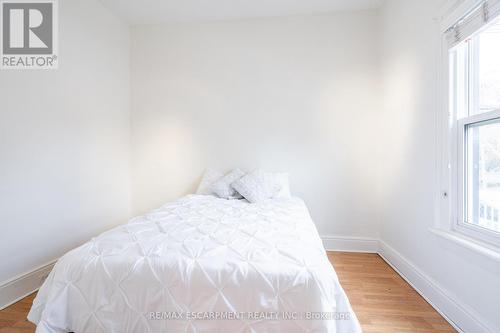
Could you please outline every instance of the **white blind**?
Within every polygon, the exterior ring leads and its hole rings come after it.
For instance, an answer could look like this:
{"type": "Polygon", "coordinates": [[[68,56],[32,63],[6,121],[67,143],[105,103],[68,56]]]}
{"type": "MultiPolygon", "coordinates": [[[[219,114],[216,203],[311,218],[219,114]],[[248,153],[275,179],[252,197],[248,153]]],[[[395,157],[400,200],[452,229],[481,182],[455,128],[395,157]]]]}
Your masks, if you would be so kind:
{"type": "Polygon", "coordinates": [[[500,0],[485,0],[475,7],[446,31],[446,36],[450,49],[469,37],[491,21],[497,18],[500,14],[500,0]]]}

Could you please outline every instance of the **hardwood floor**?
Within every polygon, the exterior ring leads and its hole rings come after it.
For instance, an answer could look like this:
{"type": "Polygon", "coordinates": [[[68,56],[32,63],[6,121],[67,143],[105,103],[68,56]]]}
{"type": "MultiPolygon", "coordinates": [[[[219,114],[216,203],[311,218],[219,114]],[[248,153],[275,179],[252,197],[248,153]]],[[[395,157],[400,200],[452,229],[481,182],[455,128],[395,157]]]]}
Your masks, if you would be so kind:
{"type": "Polygon", "coordinates": [[[367,333],[438,332],[456,332],[446,320],[438,313],[400,276],[377,254],[342,253],[330,252],[328,256],[336,271],[340,281],[362,326],[363,332],[367,333]]]}
{"type": "Polygon", "coordinates": [[[0,312],[0,333],[30,333],[35,332],[35,326],[26,319],[26,317],[32,304],[35,294],[33,294],[12,305],[1,311],[0,312]]]}
{"type": "MultiPolygon", "coordinates": [[[[362,326],[364,333],[394,333],[413,332],[418,333],[443,332],[456,332],[422,297],[376,254],[330,252],[328,256],[338,275],[342,285],[348,296],[355,312],[362,326]]],[[[31,333],[35,332],[35,326],[26,320],[26,316],[31,306],[34,297],[34,293],[0,312],[0,333],[31,333]]]]}

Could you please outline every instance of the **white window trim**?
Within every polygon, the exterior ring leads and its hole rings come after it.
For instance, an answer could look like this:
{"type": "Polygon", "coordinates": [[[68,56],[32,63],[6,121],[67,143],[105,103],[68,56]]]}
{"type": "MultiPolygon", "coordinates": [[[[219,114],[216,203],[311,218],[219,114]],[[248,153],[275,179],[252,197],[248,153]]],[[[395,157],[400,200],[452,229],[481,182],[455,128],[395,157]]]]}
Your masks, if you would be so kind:
{"type": "MultiPolygon", "coordinates": [[[[460,208],[464,204],[458,200],[463,192],[463,183],[459,180],[463,170],[459,170],[459,158],[464,156],[459,156],[458,142],[463,139],[463,131],[457,130],[459,121],[456,114],[451,110],[450,91],[450,64],[449,49],[445,34],[449,27],[472,8],[482,1],[480,0],[465,0],[460,2],[454,1],[447,5],[440,18],[441,50],[440,63],[441,69],[438,73],[438,110],[436,118],[437,140],[437,147],[436,152],[437,164],[435,196],[435,220],[434,227],[429,230],[435,234],[453,241],[457,244],[474,250],[479,253],[497,253],[500,257],[500,242],[496,235],[490,235],[480,227],[458,223],[464,218],[460,208]]],[[[500,110],[488,112],[463,119],[459,124],[462,130],[469,123],[490,119],[492,112],[500,114],[500,110]]]]}
{"type": "Polygon", "coordinates": [[[476,240],[455,232],[451,232],[444,230],[441,228],[430,228],[429,231],[433,234],[469,250],[482,256],[492,260],[496,263],[500,263],[500,252],[496,249],[480,242],[476,241],[476,240]]]}

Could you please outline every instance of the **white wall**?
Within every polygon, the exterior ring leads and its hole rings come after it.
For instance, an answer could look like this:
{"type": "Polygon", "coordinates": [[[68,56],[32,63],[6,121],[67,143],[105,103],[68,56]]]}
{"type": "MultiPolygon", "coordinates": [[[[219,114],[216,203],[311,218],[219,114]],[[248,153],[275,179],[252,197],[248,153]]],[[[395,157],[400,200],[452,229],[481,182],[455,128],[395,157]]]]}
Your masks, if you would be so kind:
{"type": "MultiPolygon", "coordinates": [[[[381,117],[382,137],[380,185],[381,195],[381,239],[416,266],[419,270],[431,278],[454,300],[493,332],[500,332],[500,318],[498,314],[500,295],[500,266],[497,262],[463,248],[429,232],[434,223],[434,195],[437,170],[436,152],[437,148],[436,137],[437,131],[436,118],[439,111],[438,76],[440,70],[440,36],[437,19],[442,1],[424,0],[388,0],[381,13],[384,105],[381,117]]],[[[449,313],[444,313],[457,322],[462,320],[449,313]]]]}
{"type": "Polygon", "coordinates": [[[0,284],[50,261],[101,232],[117,224],[126,222],[129,215],[129,120],[129,28],[119,21],[96,0],[59,0],[60,22],[60,65],[58,70],[0,71],[0,242],[0,284]]]}
{"type": "MultiPolygon", "coordinates": [[[[436,283],[457,303],[492,331],[500,331],[498,311],[500,267],[498,263],[432,234],[436,173],[436,115],[438,111],[437,76],[439,69],[439,33],[436,18],[441,1],[388,0],[380,11],[268,19],[133,27],[131,36],[132,116],[129,112],[129,30],[95,1],[60,0],[60,69],[56,71],[1,71],[0,148],[0,206],[1,217],[0,282],[37,267],[116,224],[125,222],[129,215],[129,165],[132,160],[132,213],[141,213],[194,190],[206,165],[226,169],[236,166],[292,171],[292,192],[305,199],[322,235],[378,237],[417,269],[436,283]],[[132,153],[129,157],[130,135],[132,153]]],[[[453,320],[460,321],[453,313],[445,313],[453,320]]]]}
{"type": "Polygon", "coordinates": [[[226,169],[237,166],[249,169],[259,166],[272,170],[286,170],[292,172],[292,192],[306,200],[321,234],[326,235],[372,236],[376,235],[375,206],[377,131],[375,125],[378,109],[377,12],[371,11],[295,17],[133,27],[132,32],[132,93],[133,211],[137,213],[146,211],[194,190],[206,165],[226,169]]]}

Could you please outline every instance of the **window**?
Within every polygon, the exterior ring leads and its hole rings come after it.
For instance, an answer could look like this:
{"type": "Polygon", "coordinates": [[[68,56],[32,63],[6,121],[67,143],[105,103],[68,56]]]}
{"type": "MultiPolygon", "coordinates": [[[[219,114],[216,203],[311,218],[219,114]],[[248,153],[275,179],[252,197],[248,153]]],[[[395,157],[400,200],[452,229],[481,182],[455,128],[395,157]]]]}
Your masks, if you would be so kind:
{"type": "Polygon", "coordinates": [[[454,228],[459,231],[488,242],[500,245],[500,17],[489,21],[483,7],[478,12],[483,14],[484,22],[464,39],[457,30],[471,30],[470,25],[473,20],[469,16],[453,31],[454,39],[449,50],[450,78],[450,105],[452,117],[451,132],[455,137],[453,150],[456,151],[451,162],[452,169],[456,170],[456,191],[455,195],[456,219],[454,228]],[[463,24],[470,24],[465,29],[463,24]]]}

